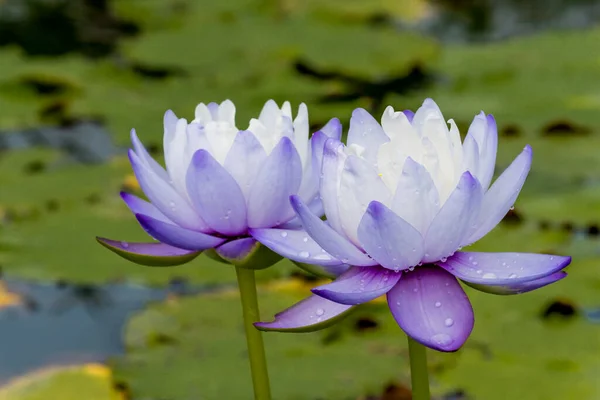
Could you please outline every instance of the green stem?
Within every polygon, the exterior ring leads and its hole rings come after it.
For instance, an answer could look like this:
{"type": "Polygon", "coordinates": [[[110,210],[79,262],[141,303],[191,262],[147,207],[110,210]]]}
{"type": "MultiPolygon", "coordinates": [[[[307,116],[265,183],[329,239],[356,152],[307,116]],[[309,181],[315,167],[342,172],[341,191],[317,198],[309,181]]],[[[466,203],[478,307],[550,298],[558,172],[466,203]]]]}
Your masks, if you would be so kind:
{"type": "Polygon", "coordinates": [[[254,390],[254,396],[255,400],[270,400],[271,398],[269,379],[266,361],[264,346],[261,332],[254,327],[253,323],[260,320],[254,270],[236,267],[236,271],[242,305],[244,325],[254,390]]]}
{"type": "Polygon", "coordinates": [[[411,373],[412,397],[413,400],[430,400],[429,382],[427,364],[426,347],[409,337],[408,336],[409,350],[409,354],[411,373]]]}

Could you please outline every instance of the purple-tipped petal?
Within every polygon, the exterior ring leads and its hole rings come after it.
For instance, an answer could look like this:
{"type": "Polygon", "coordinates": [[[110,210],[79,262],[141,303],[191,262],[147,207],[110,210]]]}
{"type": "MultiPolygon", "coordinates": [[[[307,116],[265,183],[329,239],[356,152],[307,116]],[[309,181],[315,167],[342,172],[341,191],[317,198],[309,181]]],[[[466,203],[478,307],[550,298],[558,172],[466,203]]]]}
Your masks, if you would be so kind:
{"type": "Polygon", "coordinates": [[[267,268],[281,260],[282,256],[273,252],[268,248],[262,245],[257,241],[251,237],[247,237],[227,242],[214,249],[215,254],[222,260],[226,262],[242,268],[259,270],[267,268]]]}
{"type": "Polygon", "coordinates": [[[302,221],[304,229],[315,241],[319,245],[328,253],[342,262],[342,263],[359,266],[371,266],[378,263],[369,257],[358,249],[350,242],[338,233],[325,222],[311,212],[298,196],[292,196],[290,199],[292,205],[297,214],[302,221]]]}
{"type": "Polygon", "coordinates": [[[387,293],[397,283],[401,276],[402,272],[395,272],[379,267],[375,266],[373,267],[352,267],[341,275],[333,282],[312,289],[312,293],[327,299],[341,304],[354,305],[361,304],[375,299],[387,293]]]}
{"type": "Polygon", "coordinates": [[[461,280],[472,283],[497,286],[518,284],[542,278],[565,268],[571,261],[571,257],[541,254],[525,253],[495,253],[473,252],[458,252],[444,262],[435,263],[461,280]]]}
{"type": "Polygon", "coordinates": [[[372,165],[376,165],[378,152],[381,145],[389,141],[389,137],[385,133],[382,127],[369,112],[361,108],[358,108],[353,111],[349,128],[347,142],[348,146],[357,145],[364,149],[362,156],[372,165]]]}
{"type": "Polygon", "coordinates": [[[352,310],[353,306],[345,305],[330,301],[318,296],[313,295],[297,303],[291,307],[275,315],[273,322],[258,322],[254,323],[256,328],[262,331],[297,332],[311,332],[323,329],[332,325],[344,318],[352,310]]]}
{"type": "Polygon", "coordinates": [[[451,194],[433,220],[424,238],[424,253],[423,262],[434,262],[449,256],[454,253],[468,233],[473,221],[477,217],[483,197],[481,188],[478,182],[469,172],[465,172],[461,177],[456,189],[451,194]]]}
{"type": "Polygon", "coordinates": [[[143,214],[151,217],[158,220],[169,223],[174,223],[170,220],[152,204],[132,194],[125,192],[119,193],[126,204],[133,214],[143,214]]]}
{"type": "Polygon", "coordinates": [[[254,134],[250,131],[240,131],[237,134],[224,162],[224,166],[238,183],[247,200],[250,190],[255,181],[258,172],[267,155],[264,149],[254,134]]]}
{"type": "Polygon", "coordinates": [[[230,241],[221,245],[215,249],[216,253],[222,258],[226,260],[242,260],[250,254],[253,250],[257,242],[254,238],[242,238],[236,240],[230,241]]]}
{"type": "Polygon", "coordinates": [[[426,168],[409,157],[405,161],[402,172],[397,184],[395,193],[391,204],[391,208],[396,214],[414,227],[423,234],[425,234],[435,216],[439,211],[439,195],[436,187],[429,173],[426,168]]]}
{"type": "Polygon", "coordinates": [[[388,304],[393,316],[398,324],[411,338],[428,347],[441,351],[456,351],[462,346],[470,334],[474,324],[474,316],[472,307],[467,296],[454,276],[442,269],[432,266],[417,267],[414,271],[404,273],[396,285],[387,294],[388,304]]]}
{"type": "Polygon", "coordinates": [[[413,123],[412,122],[414,118],[414,112],[410,110],[406,109],[408,110],[404,110],[403,112],[407,118],[409,122],[413,123]]]}
{"type": "Polygon", "coordinates": [[[225,239],[216,237],[200,232],[191,230],[172,224],[161,221],[142,214],[136,214],[136,217],[143,228],[149,235],[159,241],[178,248],[196,251],[205,250],[219,245],[225,241],[225,239]]]}
{"type": "Polygon", "coordinates": [[[118,241],[97,237],[97,241],[102,245],[120,256],[128,260],[141,265],[156,267],[165,267],[179,265],[189,262],[198,256],[202,252],[185,250],[162,243],[141,243],[118,241]]]}
{"type": "Polygon", "coordinates": [[[249,193],[248,202],[248,225],[252,228],[269,228],[284,223],[295,216],[289,202],[289,196],[297,193],[302,179],[302,166],[300,157],[289,137],[283,137],[264,162],[249,193]]]}
{"type": "Polygon", "coordinates": [[[373,200],[381,202],[385,204],[389,204],[392,195],[389,189],[378,174],[378,170],[363,159],[353,155],[347,157],[341,177],[338,199],[339,204],[340,218],[345,235],[358,247],[360,242],[358,238],[358,227],[368,204],[373,200]]]}
{"type": "Polygon", "coordinates": [[[143,191],[152,204],[166,216],[171,220],[182,227],[189,229],[195,229],[207,232],[211,230],[191,206],[188,201],[181,196],[171,185],[143,163],[136,154],[136,153],[130,150],[129,155],[130,161],[136,177],[143,191]]]}
{"type": "Polygon", "coordinates": [[[275,252],[290,260],[303,263],[323,265],[339,265],[340,261],[329,254],[323,249],[303,230],[281,229],[250,229],[249,233],[254,238],[275,252]]]}
{"type": "Polygon", "coordinates": [[[481,205],[481,212],[473,230],[468,237],[463,243],[465,245],[475,242],[484,236],[496,226],[504,217],[513,205],[519,194],[531,167],[532,155],[532,149],[528,144],[522,152],[500,176],[496,180],[488,191],[486,192],[481,205]]]}
{"type": "Polygon", "coordinates": [[[170,180],[169,179],[168,174],[162,166],[152,158],[145,148],[142,143],[139,139],[136,133],[135,129],[131,129],[130,136],[134,150],[137,155],[142,162],[148,167],[154,171],[159,177],[166,181],[170,180]]]}
{"type": "Polygon", "coordinates": [[[320,194],[324,211],[327,217],[328,222],[335,231],[343,235],[339,206],[339,190],[341,175],[347,157],[344,152],[344,144],[334,139],[330,139],[325,142],[322,170],[321,168],[322,175],[320,181],[320,194]]]}
{"type": "Polygon", "coordinates": [[[373,200],[369,205],[362,219],[358,229],[358,236],[361,244],[365,251],[382,266],[388,269],[398,271],[417,265],[423,256],[423,239],[421,235],[414,227],[398,216],[383,204],[373,200]]]}
{"type": "Polygon", "coordinates": [[[194,155],[186,176],[187,191],[194,206],[204,221],[214,230],[225,235],[235,236],[244,233],[247,227],[246,212],[246,202],[243,194],[237,182],[224,167],[216,161],[207,150],[198,150],[194,155]]]}
{"type": "Polygon", "coordinates": [[[559,271],[550,275],[535,280],[519,283],[512,283],[507,285],[495,286],[486,285],[464,282],[467,285],[477,290],[487,293],[499,295],[511,295],[524,293],[538,289],[558,281],[566,277],[567,273],[563,271],[559,271]]]}
{"type": "Polygon", "coordinates": [[[338,118],[332,118],[319,130],[329,138],[337,140],[341,140],[342,132],[342,127],[341,123],[338,118]]]}

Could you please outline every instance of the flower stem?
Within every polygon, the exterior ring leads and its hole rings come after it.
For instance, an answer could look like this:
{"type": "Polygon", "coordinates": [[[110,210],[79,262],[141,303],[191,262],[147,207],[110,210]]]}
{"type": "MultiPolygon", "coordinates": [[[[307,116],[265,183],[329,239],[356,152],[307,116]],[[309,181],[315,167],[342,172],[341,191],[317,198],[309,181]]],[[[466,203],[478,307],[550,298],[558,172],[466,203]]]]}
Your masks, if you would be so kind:
{"type": "Polygon", "coordinates": [[[409,337],[408,336],[409,354],[411,373],[412,397],[413,400],[430,400],[429,382],[427,364],[426,347],[409,337]]]}
{"type": "Polygon", "coordinates": [[[271,400],[270,386],[262,334],[261,332],[254,327],[253,323],[260,320],[254,270],[236,267],[236,271],[241,300],[245,332],[254,390],[254,396],[255,400],[271,400]]]}

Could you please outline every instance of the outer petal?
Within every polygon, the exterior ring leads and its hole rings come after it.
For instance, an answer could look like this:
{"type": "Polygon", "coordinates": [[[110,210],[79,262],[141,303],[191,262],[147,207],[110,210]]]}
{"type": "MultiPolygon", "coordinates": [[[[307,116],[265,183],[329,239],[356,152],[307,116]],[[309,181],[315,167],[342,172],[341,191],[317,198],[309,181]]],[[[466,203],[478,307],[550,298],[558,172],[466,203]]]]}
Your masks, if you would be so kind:
{"type": "Polygon", "coordinates": [[[426,346],[441,351],[456,351],[462,346],[470,334],[474,324],[474,317],[472,308],[468,298],[458,282],[452,275],[440,268],[434,267],[420,267],[411,272],[405,273],[393,289],[388,292],[388,304],[393,315],[398,324],[409,336],[426,346]]]}
{"type": "Polygon", "coordinates": [[[269,228],[285,222],[294,216],[293,211],[289,204],[289,196],[297,193],[302,177],[302,166],[300,158],[292,142],[288,137],[283,137],[275,147],[263,164],[249,193],[248,202],[248,225],[253,228],[269,228]]]}
{"type": "Polygon", "coordinates": [[[292,196],[290,200],[294,209],[301,220],[306,231],[325,251],[344,263],[352,265],[363,266],[370,266],[375,265],[378,263],[363,253],[345,238],[340,235],[325,222],[315,215],[311,213],[307,206],[301,200],[298,196],[292,196]]]}
{"type": "Polygon", "coordinates": [[[249,131],[240,131],[237,134],[224,162],[224,166],[238,183],[246,199],[248,199],[250,190],[255,181],[258,172],[267,155],[263,147],[253,133],[249,131]]]}
{"type": "Polygon", "coordinates": [[[270,322],[258,322],[253,324],[260,330],[265,331],[294,332],[311,332],[323,329],[336,323],[349,314],[353,306],[345,305],[330,301],[315,295],[313,295],[303,300],[289,308],[275,315],[274,321],[270,322]]]}
{"type": "Polygon", "coordinates": [[[377,201],[373,201],[369,205],[359,225],[358,234],[362,247],[382,266],[395,272],[417,265],[423,256],[423,239],[421,235],[416,229],[385,206],[377,201]]]}
{"type": "Polygon", "coordinates": [[[269,249],[263,246],[253,238],[242,238],[225,243],[215,249],[216,254],[223,260],[238,267],[250,269],[263,269],[269,267],[282,259],[281,255],[273,252],[269,249]]]}
{"type": "Polygon", "coordinates": [[[502,295],[510,295],[519,294],[538,289],[560,280],[566,277],[568,273],[562,271],[531,281],[499,286],[484,285],[465,282],[465,284],[477,290],[491,294],[502,295]]]}
{"type": "Polygon", "coordinates": [[[494,253],[472,252],[457,252],[445,262],[435,263],[458,278],[467,282],[494,286],[513,285],[540,279],[563,269],[571,262],[571,257],[541,254],[523,253],[494,253]]]}
{"type": "Polygon", "coordinates": [[[137,136],[135,129],[131,129],[130,135],[133,147],[135,152],[139,158],[145,165],[151,169],[161,178],[167,181],[169,178],[167,173],[163,167],[151,157],[137,136]]]}
{"type": "Polygon", "coordinates": [[[329,254],[323,249],[303,230],[279,229],[250,229],[249,233],[254,238],[275,252],[290,260],[303,263],[323,265],[339,265],[340,261],[329,254]]]}
{"type": "Polygon", "coordinates": [[[320,131],[316,131],[312,136],[310,140],[310,162],[306,165],[301,185],[298,191],[298,195],[307,203],[316,200],[320,200],[318,195],[323,158],[324,146],[328,138],[325,134],[320,131]]]}
{"type": "Polygon", "coordinates": [[[358,238],[358,227],[369,203],[374,200],[385,204],[389,204],[391,199],[391,193],[379,175],[376,169],[364,160],[356,156],[350,155],[347,159],[342,173],[338,198],[340,214],[340,219],[342,223],[342,228],[350,240],[358,246],[360,242],[358,238]]]}
{"type": "Polygon", "coordinates": [[[184,198],[166,181],[160,177],[144,164],[140,160],[138,156],[130,149],[129,154],[130,161],[137,179],[143,191],[148,198],[164,215],[177,224],[185,228],[206,231],[211,230],[208,226],[184,198]]]}
{"type": "Polygon", "coordinates": [[[143,214],[151,217],[158,220],[169,223],[174,223],[170,220],[152,204],[132,194],[125,192],[119,193],[126,204],[133,214],[143,214]]]}
{"type": "Polygon", "coordinates": [[[439,196],[435,185],[427,169],[422,165],[416,162],[411,158],[407,158],[404,165],[403,170],[397,185],[395,194],[391,204],[391,208],[396,214],[414,227],[424,235],[439,210],[439,196]]]}
{"type": "Polygon", "coordinates": [[[351,268],[331,283],[317,287],[312,289],[312,292],[319,296],[338,303],[352,305],[361,304],[370,301],[383,295],[389,291],[397,283],[401,276],[401,272],[395,272],[375,266],[366,268],[362,267],[355,267],[351,268]]]}
{"type": "Polygon", "coordinates": [[[532,149],[528,144],[523,151],[511,164],[493,184],[483,198],[480,215],[473,230],[466,241],[462,244],[469,244],[478,240],[484,236],[496,226],[502,219],[513,205],[517,198],[528,174],[531,166],[532,156],[532,149]]]}
{"type": "Polygon", "coordinates": [[[194,155],[186,177],[187,190],[192,202],[204,221],[214,230],[225,235],[235,236],[244,233],[247,227],[246,200],[237,182],[222,165],[216,161],[208,151],[202,149],[197,151],[194,155]]]}
{"type": "Polygon", "coordinates": [[[344,145],[340,142],[333,139],[328,139],[325,144],[323,160],[322,171],[320,186],[320,193],[323,206],[328,222],[333,229],[340,234],[344,234],[341,224],[340,212],[338,207],[339,201],[339,191],[341,174],[347,157],[344,152],[344,145]]]}
{"type": "Polygon", "coordinates": [[[469,172],[465,172],[462,176],[456,188],[444,204],[432,222],[425,236],[425,245],[423,262],[434,262],[449,256],[454,253],[461,244],[472,225],[472,221],[477,217],[481,205],[482,197],[482,193],[480,185],[477,181],[469,172]]]}
{"type": "Polygon", "coordinates": [[[348,146],[357,145],[364,149],[362,156],[372,165],[376,165],[379,146],[384,143],[389,141],[389,137],[386,135],[381,126],[367,111],[361,108],[358,108],[353,111],[350,123],[347,141],[348,146]]]}
{"type": "Polygon", "coordinates": [[[135,263],[147,266],[160,267],[165,267],[178,265],[186,263],[197,257],[202,252],[198,251],[191,251],[173,247],[163,243],[137,243],[118,241],[97,237],[97,241],[105,247],[124,258],[135,263]]]}
{"type": "Polygon", "coordinates": [[[149,235],[159,241],[178,248],[195,251],[199,251],[211,248],[217,246],[225,241],[225,239],[211,236],[201,232],[191,230],[158,220],[142,214],[135,214],[140,224],[149,235]]]}
{"type": "Polygon", "coordinates": [[[475,175],[484,190],[488,188],[494,173],[498,141],[496,124],[492,115],[485,115],[482,111],[480,114],[475,117],[469,128],[467,137],[472,137],[477,144],[478,154],[478,168],[475,175]]]}

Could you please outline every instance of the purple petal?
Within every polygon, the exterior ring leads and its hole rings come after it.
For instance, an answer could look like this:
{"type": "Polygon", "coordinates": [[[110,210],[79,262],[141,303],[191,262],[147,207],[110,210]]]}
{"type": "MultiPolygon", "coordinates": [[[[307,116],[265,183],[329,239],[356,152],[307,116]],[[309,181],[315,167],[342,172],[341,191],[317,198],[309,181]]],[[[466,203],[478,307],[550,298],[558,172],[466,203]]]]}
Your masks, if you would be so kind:
{"type": "Polygon", "coordinates": [[[260,322],[254,323],[257,329],[264,331],[295,332],[313,332],[330,326],[344,318],[351,310],[354,306],[344,305],[330,301],[315,295],[313,295],[297,303],[291,307],[275,315],[273,322],[260,322]]]}
{"type": "Polygon", "coordinates": [[[248,202],[248,225],[253,228],[270,228],[285,222],[294,217],[294,213],[289,203],[289,196],[297,193],[302,177],[302,166],[300,157],[289,137],[283,137],[264,162],[249,193],[248,202]]]}
{"type": "Polygon", "coordinates": [[[216,237],[200,232],[191,230],[172,224],[161,221],[142,214],[135,214],[140,224],[149,235],[159,241],[178,248],[196,251],[199,251],[215,247],[224,242],[225,239],[216,237]]]}
{"type": "Polygon", "coordinates": [[[414,227],[420,232],[425,234],[435,216],[439,211],[439,197],[437,189],[429,173],[426,168],[409,157],[405,162],[402,173],[398,181],[391,208],[396,214],[414,227]]]}
{"type": "Polygon", "coordinates": [[[456,351],[462,346],[470,334],[474,324],[474,317],[472,307],[467,296],[458,282],[454,277],[443,269],[431,266],[418,267],[412,272],[405,272],[394,288],[389,291],[387,296],[389,308],[398,324],[411,338],[428,347],[441,351],[456,351]]]}
{"type": "Polygon", "coordinates": [[[143,145],[137,136],[135,129],[131,129],[130,136],[134,150],[137,155],[142,162],[156,174],[165,181],[169,180],[168,174],[162,166],[152,158],[143,145]]]}
{"type": "Polygon", "coordinates": [[[438,213],[434,218],[425,236],[424,243],[425,241],[423,262],[434,262],[449,256],[460,246],[464,238],[468,233],[473,221],[476,216],[481,204],[483,195],[479,183],[469,172],[465,172],[461,177],[457,186],[443,205],[438,213]]]}
{"type": "Polygon", "coordinates": [[[477,170],[474,175],[480,183],[484,191],[488,189],[490,183],[494,173],[498,141],[496,124],[493,117],[482,112],[475,117],[469,128],[467,137],[472,137],[477,144],[477,148],[478,152],[477,156],[478,160],[477,170]]]}
{"type": "Polygon", "coordinates": [[[481,212],[473,230],[466,241],[464,241],[464,245],[472,243],[483,237],[499,223],[514,204],[519,194],[531,167],[532,155],[532,149],[528,144],[523,151],[497,179],[486,193],[482,201],[481,212]]]}
{"type": "Polygon", "coordinates": [[[303,263],[323,265],[339,265],[340,261],[329,254],[324,250],[303,230],[279,229],[249,229],[249,234],[264,245],[282,256],[291,260],[303,263]]]}
{"type": "Polygon", "coordinates": [[[292,260],[295,265],[309,273],[319,277],[334,279],[338,277],[345,272],[351,267],[349,265],[340,263],[332,265],[321,265],[305,263],[292,260]]]}
{"type": "Polygon", "coordinates": [[[389,205],[392,195],[390,191],[379,175],[377,169],[371,165],[365,160],[353,155],[347,157],[341,177],[338,201],[338,205],[343,229],[346,235],[355,245],[360,246],[360,241],[358,238],[358,227],[368,205],[372,201],[378,201],[389,205]]]}
{"type": "Polygon", "coordinates": [[[240,131],[237,134],[224,162],[224,166],[238,183],[247,200],[251,188],[255,181],[258,172],[267,155],[264,149],[254,134],[249,131],[240,131]]]}
{"type": "Polygon", "coordinates": [[[511,295],[525,293],[543,287],[567,277],[567,272],[561,271],[535,280],[519,283],[512,283],[507,285],[495,286],[485,285],[465,282],[465,284],[477,290],[491,294],[502,295],[511,295]]]}
{"type": "Polygon", "coordinates": [[[298,196],[292,196],[290,199],[293,207],[299,217],[302,221],[304,229],[315,241],[319,245],[329,254],[346,264],[361,266],[370,266],[375,265],[378,263],[359,250],[349,241],[334,230],[325,222],[315,215],[311,213],[307,206],[301,200],[298,196]]]}
{"type": "Polygon", "coordinates": [[[324,298],[341,304],[354,305],[361,304],[375,299],[385,294],[392,289],[401,277],[402,272],[395,272],[379,267],[375,266],[373,267],[353,267],[338,277],[335,281],[312,289],[313,293],[324,298]]]}
{"type": "Polygon", "coordinates": [[[413,123],[412,122],[414,118],[414,112],[410,110],[406,109],[408,110],[404,110],[403,112],[407,118],[409,122],[413,123]]]}
{"type": "Polygon", "coordinates": [[[139,243],[118,241],[97,237],[97,241],[105,247],[124,258],[135,263],[147,266],[162,267],[180,265],[189,262],[198,256],[202,252],[198,251],[191,251],[173,247],[163,243],[139,243]]]}
{"type": "Polygon", "coordinates": [[[235,236],[244,233],[247,227],[246,216],[246,204],[244,196],[237,182],[224,167],[216,161],[207,150],[198,150],[194,155],[186,176],[187,190],[191,200],[203,220],[214,230],[225,235],[235,236]]]}
{"type": "Polygon", "coordinates": [[[207,232],[211,230],[200,217],[187,201],[167,182],[142,163],[136,153],[130,150],[129,155],[130,161],[139,184],[146,196],[155,207],[163,214],[178,225],[190,229],[195,229],[207,232]]]}
{"type": "Polygon", "coordinates": [[[396,271],[402,270],[416,265],[420,262],[423,255],[423,239],[421,235],[416,229],[385,206],[377,201],[372,201],[362,219],[358,229],[358,236],[362,246],[369,255],[385,268],[396,271]]]}
{"type": "Polygon", "coordinates": [[[358,108],[353,111],[350,123],[347,141],[348,146],[353,145],[358,145],[364,149],[362,156],[372,165],[376,165],[379,148],[382,144],[389,141],[389,137],[386,135],[381,126],[367,111],[361,108],[358,108]]]}
{"type": "Polygon", "coordinates": [[[158,220],[169,223],[174,223],[170,220],[162,213],[152,204],[132,194],[125,192],[119,193],[126,204],[133,214],[143,214],[151,217],[158,220]]]}
{"type": "Polygon", "coordinates": [[[337,140],[341,140],[342,132],[342,126],[338,118],[333,118],[328,121],[326,125],[319,130],[328,137],[337,140]]]}
{"type": "Polygon", "coordinates": [[[225,243],[221,245],[215,249],[216,253],[222,258],[226,260],[242,260],[250,254],[253,251],[257,241],[252,238],[240,238],[242,239],[233,240],[225,243]]]}
{"type": "Polygon", "coordinates": [[[346,158],[344,151],[344,145],[340,142],[333,139],[328,139],[325,144],[322,169],[322,174],[320,182],[320,194],[323,206],[328,222],[335,231],[339,233],[343,233],[339,208],[339,191],[340,181],[346,158]]]}
{"type": "Polygon", "coordinates": [[[541,254],[523,253],[494,253],[472,252],[457,252],[445,262],[435,263],[461,280],[472,283],[497,286],[518,284],[545,277],[563,269],[571,262],[571,257],[541,254]]]}
{"type": "Polygon", "coordinates": [[[259,270],[264,269],[273,265],[281,260],[282,256],[261,245],[258,241],[251,237],[247,237],[229,241],[214,249],[217,256],[226,262],[242,268],[259,270]]]}

